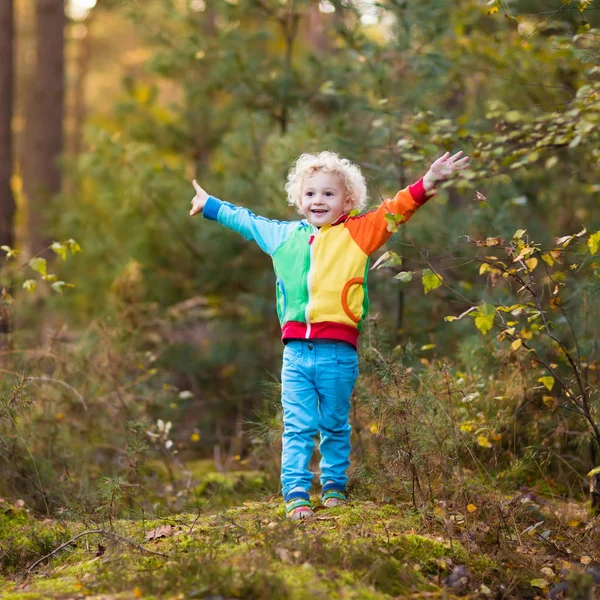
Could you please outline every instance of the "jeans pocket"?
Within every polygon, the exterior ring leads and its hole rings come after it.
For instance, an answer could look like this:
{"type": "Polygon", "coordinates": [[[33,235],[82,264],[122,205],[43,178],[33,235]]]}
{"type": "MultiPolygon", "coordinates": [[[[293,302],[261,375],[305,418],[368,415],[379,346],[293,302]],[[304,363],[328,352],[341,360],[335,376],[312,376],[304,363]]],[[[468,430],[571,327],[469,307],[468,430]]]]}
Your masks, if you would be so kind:
{"type": "Polygon", "coordinates": [[[285,345],[283,355],[283,367],[288,368],[293,366],[301,359],[302,355],[302,347],[296,347],[290,342],[285,345]]]}
{"type": "Polygon", "coordinates": [[[350,378],[356,378],[358,374],[358,355],[356,350],[351,345],[341,342],[336,345],[336,362],[339,372],[344,376],[350,378]]]}

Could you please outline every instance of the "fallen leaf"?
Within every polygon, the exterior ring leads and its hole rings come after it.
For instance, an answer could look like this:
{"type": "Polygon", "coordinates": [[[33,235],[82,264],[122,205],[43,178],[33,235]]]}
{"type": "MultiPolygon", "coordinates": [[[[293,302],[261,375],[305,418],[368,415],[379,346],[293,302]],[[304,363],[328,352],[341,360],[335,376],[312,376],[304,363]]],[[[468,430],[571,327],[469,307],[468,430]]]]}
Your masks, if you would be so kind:
{"type": "Polygon", "coordinates": [[[468,512],[471,513],[475,512],[477,509],[477,507],[473,504],[468,504],[467,507],[466,506],[468,512]]]}
{"type": "Polygon", "coordinates": [[[149,531],[146,534],[146,542],[151,540],[156,539],[163,537],[169,537],[174,535],[174,528],[170,525],[164,525],[149,531]]]}
{"type": "Polygon", "coordinates": [[[542,568],[541,569],[541,573],[546,577],[551,580],[555,577],[555,573],[552,568],[548,567],[544,567],[542,568]]]}

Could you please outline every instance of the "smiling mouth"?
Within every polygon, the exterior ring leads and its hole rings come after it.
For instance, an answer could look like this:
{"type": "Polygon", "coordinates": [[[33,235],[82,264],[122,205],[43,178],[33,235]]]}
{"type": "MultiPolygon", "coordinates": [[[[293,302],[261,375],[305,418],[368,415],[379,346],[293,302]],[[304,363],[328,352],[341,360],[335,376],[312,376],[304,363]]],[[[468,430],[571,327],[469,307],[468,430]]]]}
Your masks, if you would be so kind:
{"type": "Polygon", "coordinates": [[[326,209],[311,209],[311,212],[317,214],[323,214],[329,211],[326,209]]]}

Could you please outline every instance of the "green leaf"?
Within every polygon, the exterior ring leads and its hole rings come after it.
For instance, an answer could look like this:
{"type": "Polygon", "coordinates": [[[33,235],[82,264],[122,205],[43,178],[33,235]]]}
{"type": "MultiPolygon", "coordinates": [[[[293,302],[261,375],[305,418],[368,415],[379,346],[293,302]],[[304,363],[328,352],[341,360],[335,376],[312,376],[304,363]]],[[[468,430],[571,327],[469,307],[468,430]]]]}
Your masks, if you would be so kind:
{"type": "Polygon", "coordinates": [[[398,224],[404,219],[404,215],[395,214],[391,213],[386,213],[385,218],[387,222],[387,230],[391,232],[398,232],[398,224]]]}
{"type": "Polygon", "coordinates": [[[52,290],[62,295],[64,286],[65,287],[76,287],[72,284],[70,284],[63,281],[55,281],[55,282],[51,284],[51,286],[52,290]]]}
{"type": "Polygon", "coordinates": [[[598,474],[600,474],[600,466],[591,470],[587,475],[588,477],[592,477],[598,474]]]}
{"type": "Polygon", "coordinates": [[[545,579],[539,578],[535,579],[532,579],[530,582],[531,586],[542,589],[546,589],[548,587],[548,583],[545,579]]]}
{"type": "Polygon", "coordinates": [[[395,252],[391,251],[387,251],[380,257],[377,260],[371,268],[372,270],[388,266],[401,266],[402,262],[402,258],[395,252]]]}
{"type": "Polygon", "coordinates": [[[587,243],[590,250],[590,254],[593,255],[597,253],[600,248],[600,230],[590,236],[587,243]]]}
{"type": "Polygon", "coordinates": [[[524,229],[518,229],[513,236],[513,239],[519,239],[525,234],[526,230],[524,229]]]}
{"type": "Polygon", "coordinates": [[[45,258],[32,258],[28,264],[34,271],[39,272],[42,276],[46,275],[47,271],[47,264],[45,258]]]}
{"type": "Polygon", "coordinates": [[[33,279],[28,279],[30,280],[26,280],[23,284],[23,288],[27,290],[28,292],[33,293],[36,287],[36,281],[33,279]]]}
{"type": "Polygon", "coordinates": [[[422,282],[424,287],[424,291],[426,294],[430,291],[435,289],[442,285],[443,278],[429,269],[424,269],[422,276],[422,282]]]}
{"type": "Polygon", "coordinates": [[[55,242],[51,245],[51,249],[63,259],[63,261],[66,260],[67,251],[67,247],[62,244],[59,242],[55,242]]]}
{"type": "Polygon", "coordinates": [[[521,120],[522,118],[522,113],[516,110],[511,110],[507,112],[505,116],[506,120],[510,123],[515,123],[521,120]]]}
{"type": "Polygon", "coordinates": [[[67,243],[71,252],[71,254],[74,254],[78,252],[81,252],[81,248],[79,244],[73,239],[69,239],[66,243],[67,243]]]}
{"type": "Polygon", "coordinates": [[[17,255],[19,251],[10,247],[11,246],[3,245],[0,248],[1,249],[7,253],[7,258],[10,258],[17,255]]]}
{"type": "Polygon", "coordinates": [[[413,272],[409,271],[404,271],[395,275],[394,278],[404,283],[408,282],[412,280],[413,272]]]}
{"type": "Polygon", "coordinates": [[[495,313],[495,306],[485,303],[480,306],[475,314],[475,324],[479,331],[485,335],[493,328],[495,313]]]}

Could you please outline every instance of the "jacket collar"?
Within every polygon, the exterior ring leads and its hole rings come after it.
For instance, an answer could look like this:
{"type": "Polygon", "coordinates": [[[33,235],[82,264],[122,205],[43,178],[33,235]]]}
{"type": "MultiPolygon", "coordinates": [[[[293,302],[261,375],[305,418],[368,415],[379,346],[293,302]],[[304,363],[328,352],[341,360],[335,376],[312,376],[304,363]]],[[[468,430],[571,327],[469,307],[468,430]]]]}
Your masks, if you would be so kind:
{"type": "MultiPolygon", "coordinates": [[[[334,226],[344,222],[344,221],[348,219],[349,215],[349,213],[345,213],[341,215],[334,221],[329,225],[334,226]]],[[[302,222],[303,223],[308,226],[311,227],[312,225],[307,219],[303,219],[302,222]]]]}

